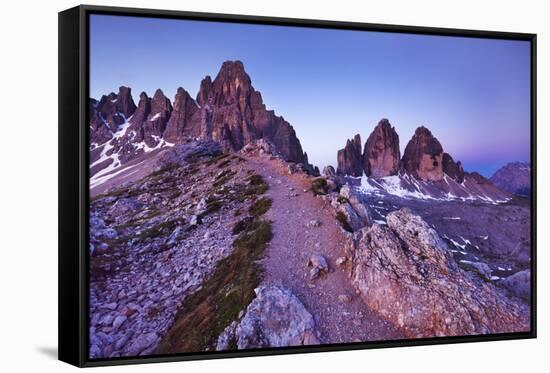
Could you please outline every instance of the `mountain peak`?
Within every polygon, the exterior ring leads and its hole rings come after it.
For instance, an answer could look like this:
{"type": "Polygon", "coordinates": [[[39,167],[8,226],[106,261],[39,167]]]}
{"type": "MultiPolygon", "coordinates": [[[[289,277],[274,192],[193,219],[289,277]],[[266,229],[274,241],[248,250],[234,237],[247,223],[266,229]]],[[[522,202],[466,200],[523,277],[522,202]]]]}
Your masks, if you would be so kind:
{"type": "Polygon", "coordinates": [[[435,181],[442,180],[443,176],[443,169],[442,165],[443,157],[443,149],[439,141],[433,135],[430,130],[423,126],[419,126],[415,131],[415,133],[407,145],[402,160],[402,165],[405,171],[418,179],[435,181]]]}
{"type": "Polygon", "coordinates": [[[394,128],[387,118],[382,118],[369,136],[365,144],[363,155],[363,168],[367,176],[377,177],[382,177],[394,175],[398,173],[400,160],[399,137],[394,128]]]}
{"type": "Polygon", "coordinates": [[[512,162],[507,164],[498,170],[491,176],[490,181],[494,183],[498,187],[509,192],[519,195],[530,196],[531,192],[531,165],[526,162],[512,162]]]}

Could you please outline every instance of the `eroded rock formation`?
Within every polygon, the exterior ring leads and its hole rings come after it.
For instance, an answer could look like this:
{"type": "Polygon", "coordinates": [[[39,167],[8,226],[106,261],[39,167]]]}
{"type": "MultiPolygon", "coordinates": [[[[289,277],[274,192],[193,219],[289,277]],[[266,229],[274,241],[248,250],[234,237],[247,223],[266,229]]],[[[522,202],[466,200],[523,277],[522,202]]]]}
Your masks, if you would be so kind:
{"type": "Polygon", "coordinates": [[[348,139],[345,148],[338,151],[337,156],[337,173],[341,175],[346,175],[350,176],[359,177],[363,174],[362,158],[361,153],[361,138],[358,133],[353,139],[348,139]]]}
{"type": "Polygon", "coordinates": [[[402,160],[402,166],[405,172],[421,180],[440,181],[443,177],[443,149],[440,143],[427,128],[422,126],[417,128],[413,136],[406,146],[402,160]]]}
{"type": "MultiPolygon", "coordinates": [[[[251,85],[251,80],[240,61],[225,61],[214,81],[208,76],[202,80],[196,102],[183,88],[179,88],[172,104],[160,89],[156,91],[152,99],[142,92],[137,109],[132,99],[130,88],[121,86],[118,94],[112,93],[98,101],[90,99],[90,124],[91,150],[109,142],[109,154],[118,154],[117,160],[123,164],[145,152],[167,144],[182,143],[199,137],[203,140],[213,140],[219,143],[225,150],[236,151],[255,140],[264,139],[273,144],[284,159],[291,162],[307,164],[308,159],[292,126],[282,117],[275,115],[274,111],[266,109],[261,94],[251,85]],[[127,120],[130,126],[121,127],[127,120]]],[[[91,158],[98,158],[97,151],[91,158]]]]}
{"type": "Polygon", "coordinates": [[[529,309],[525,304],[511,300],[498,288],[458,268],[444,242],[435,231],[419,217],[404,209],[392,212],[387,217],[387,226],[376,224],[356,232],[347,249],[351,265],[350,278],[370,308],[379,313],[394,324],[409,338],[529,331],[529,309]]]}
{"type": "Polygon", "coordinates": [[[444,173],[458,182],[463,183],[465,174],[460,161],[455,162],[451,156],[447,153],[443,153],[442,162],[443,163],[442,168],[444,173]]]}
{"type": "Polygon", "coordinates": [[[363,168],[365,175],[376,178],[394,175],[398,173],[400,161],[399,137],[395,130],[387,119],[382,119],[375,128],[366,141],[363,154],[363,168]]]}
{"type": "Polygon", "coordinates": [[[241,320],[230,325],[218,339],[216,350],[222,350],[226,349],[230,340],[235,340],[238,349],[298,346],[320,344],[315,326],[315,322],[313,317],[296,296],[289,290],[281,286],[267,285],[255,289],[256,297],[247,307],[246,312],[241,320]]]}

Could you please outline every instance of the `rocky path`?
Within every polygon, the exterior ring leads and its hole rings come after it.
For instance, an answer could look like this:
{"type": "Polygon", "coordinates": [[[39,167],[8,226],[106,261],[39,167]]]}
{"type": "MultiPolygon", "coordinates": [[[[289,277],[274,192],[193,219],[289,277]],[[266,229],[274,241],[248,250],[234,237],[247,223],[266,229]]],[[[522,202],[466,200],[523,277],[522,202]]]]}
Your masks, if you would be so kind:
{"type": "Polygon", "coordinates": [[[403,337],[390,324],[369,310],[350,283],[342,268],[336,263],[338,258],[343,256],[342,249],[344,238],[339,226],[326,203],[309,192],[310,180],[302,174],[289,175],[287,166],[278,161],[263,157],[250,159],[249,166],[264,177],[270,187],[268,194],[273,200],[273,205],[267,216],[273,223],[273,238],[264,261],[265,273],[264,284],[273,285],[282,285],[291,290],[314,316],[320,338],[322,343],[341,343],[346,342],[395,339],[403,337]],[[329,272],[321,275],[315,279],[310,279],[308,260],[312,254],[323,255],[329,266],[329,272]],[[314,226],[313,221],[319,222],[320,226],[314,226]]]}

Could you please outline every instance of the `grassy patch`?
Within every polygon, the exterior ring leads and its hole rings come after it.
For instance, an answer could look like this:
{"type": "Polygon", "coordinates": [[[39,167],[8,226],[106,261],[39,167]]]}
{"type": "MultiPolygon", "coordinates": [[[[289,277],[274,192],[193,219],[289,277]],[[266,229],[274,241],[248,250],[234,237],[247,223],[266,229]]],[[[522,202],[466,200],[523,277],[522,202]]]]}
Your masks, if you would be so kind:
{"type": "Polygon", "coordinates": [[[336,219],[341,225],[345,230],[352,233],[353,231],[353,230],[348,221],[345,215],[342,211],[338,211],[336,214],[336,219]]]}
{"type": "Polygon", "coordinates": [[[327,183],[326,179],[321,177],[322,178],[317,178],[312,180],[311,187],[312,192],[316,195],[326,195],[327,191],[327,183]]]}
{"type": "Polygon", "coordinates": [[[250,216],[251,215],[257,217],[262,215],[266,213],[271,207],[272,205],[272,201],[270,198],[264,197],[255,201],[249,209],[250,216]]]}
{"type": "Polygon", "coordinates": [[[152,227],[144,230],[139,233],[136,238],[136,242],[142,242],[148,239],[153,239],[157,237],[164,237],[170,234],[176,227],[176,226],[185,224],[184,220],[180,218],[177,219],[169,220],[155,225],[152,227]]]}
{"type": "Polygon", "coordinates": [[[158,347],[156,353],[162,354],[188,352],[200,352],[211,346],[227,325],[237,318],[240,311],[246,308],[255,296],[254,289],[259,285],[261,278],[261,268],[257,261],[262,257],[265,250],[272,237],[271,221],[257,220],[253,224],[249,225],[238,235],[233,244],[234,248],[232,253],[227,257],[219,261],[214,272],[210,278],[203,283],[201,288],[185,300],[178,314],[174,323],[158,347]]]}
{"type": "Polygon", "coordinates": [[[222,161],[216,166],[219,168],[223,168],[230,164],[230,160],[228,159],[226,159],[222,161]]]}
{"type": "Polygon", "coordinates": [[[227,158],[229,155],[229,153],[225,153],[217,156],[215,156],[210,159],[206,161],[206,165],[209,166],[214,164],[223,159],[227,158]]]}
{"type": "Polygon", "coordinates": [[[216,188],[220,187],[225,184],[230,180],[231,180],[236,173],[236,172],[230,169],[227,169],[217,176],[213,185],[216,188]]]}
{"type": "Polygon", "coordinates": [[[254,200],[259,196],[267,192],[269,188],[268,184],[266,183],[260,175],[254,174],[247,178],[245,185],[240,183],[233,186],[232,189],[234,193],[231,194],[230,199],[242,202],[249,200],[254,200]]]}

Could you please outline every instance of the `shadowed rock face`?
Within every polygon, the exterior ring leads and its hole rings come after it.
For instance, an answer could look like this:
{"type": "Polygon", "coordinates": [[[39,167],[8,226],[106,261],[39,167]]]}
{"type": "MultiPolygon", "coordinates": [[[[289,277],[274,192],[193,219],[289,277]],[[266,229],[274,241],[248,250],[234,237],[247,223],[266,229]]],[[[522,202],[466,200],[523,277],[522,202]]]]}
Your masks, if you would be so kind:
{"type": "Polygon", "coordinates": [[[405,172],[413,176],[418,179],[423,180],[438,181],[443,179],[443,169],[442,165],[443,159],[443,148],[439,142],[428,129],[422,126],[416,129],[415,133],[407,145],[402,160],[402,166],[405,172]]]}
{"type": "Polygon", "coordinates": [[[172,106],[169,100],[160,89],[157,89],[151,101],[151,111],[147,119],[143,124],[144,142],[150,147],[155,147],[160,142],[166,127],[166,125],[172,113],[172,106]]]}
{"type": "Polygon", "coordinates": [[[248,143],[261,138],[265,138],[275,145],[277,149],[286,160],[302,163],[307,162],[300,143],[292,126],[281,117],[276,116],[273,111],[266,110],[262,100],[261,94],[252,87],[250,78],[244,69],[242,62],[238,61],[226,61],[222,66],[213,82],[208,75],[201,83],[201,88],[196,99],[201,107],[200,124],[200,137],[217,141],[225,148],[229,150],[239,150],[248,143]]]}
{"type": "Polygon", "coordinates": [[[199,109],[197,105],[186,90],[180,87],[177,91],[174,101],[173,110],[165,129],[164,136],[165,140],[171,143],[176,143],[181,142],[188,136],[195,137],[199,135],[199,122],[200,120],[199,109]]]}
{"type": "Polygon", "coordinates": [[[443,153],[442,164],[443,162],[442,168],[443,166],[443,172],[461,184],[464,180],[464,174],[465,174],[460,161],[455,162],[451,156],[447,153],[443,153]]]}
{"type": "Polygon", "coordinates": [[[363,168],[365,175],[376,178],[389,176],[397,174],[399,170],[400,155],[399,142],[399,137],[395,130],[387,119],[382,119],[375,128],[368,138],[365,144],[363,156],[363,168]]]}
{"type": "Polygon", "coordinates": [[[337,158],[337,173],[340,175],[347,175],[356,177],[360,177],[363,172],[361,150],[361,139],[359,133],[352,139],[348,139],[345,148],[338,151],[337,158]]]}
{"type": "Polygon", "coordinates": [[[494,175],[490,179],[491,182],[501,189],[519,195],[530,196],[531,192],[531,168],[529,163],[519,162],[514,162],[508,164],[496,171],[494,175]]]}
{"type": "Polygon", "coordinates": [[[374,224],[355,233],[346,250],[351,263],[350,278],[368,305],[398,327],[407,337],[414,338],[529,331],[529,309],[524,303],[507,298],[500,289],[464,271],[457,266],[444,242],[435,231],[421,218],[404,209],[388,213],[386,226],[374,224]]]}
{"type": "Polygon", "coordinates": [[[135,104],[131,96],[131,89],[122,85],[119,89],[118,94],[112,93],[102,96],[99,101],[92,99],[90,101],[90,139],[91,143],[102,144],[112,138],[113,134],[122,123],[133,114],[136,109],[135,104]]]}
{"type": "Polygon", "coordinates": [[[133,114],[136,109],[136,106],[132,98],[131,94],[131,90],[129,87],[121,86],[117,95],[115,105],[117,111],[121,113],[127,118],[128,118],[133,114]]]}

